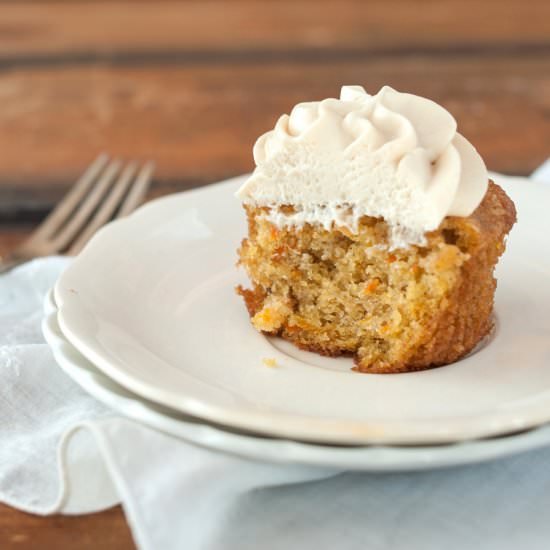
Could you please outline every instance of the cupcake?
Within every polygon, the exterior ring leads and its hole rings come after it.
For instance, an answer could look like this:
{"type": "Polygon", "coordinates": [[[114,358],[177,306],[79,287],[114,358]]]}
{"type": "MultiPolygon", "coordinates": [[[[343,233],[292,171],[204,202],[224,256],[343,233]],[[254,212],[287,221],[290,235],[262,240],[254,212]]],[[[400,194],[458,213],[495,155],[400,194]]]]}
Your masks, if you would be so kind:
{"type": "Polygon", "coordinates": [[[487,170],[477,151],[458,131],[453,115],[431,100],[384,87],[372,97],[360,86],[343,86],[340,98],[297,104],[289,115],[281,115],[274,128],[259,138],[254,147],[255,170],[237,193],[248,216],[248,234],[237,253],[251,281],[251,289],[239,288],[255,328],[266,334],[280,336],[302,349],[332,356],[353,355],[358,372],[391,373],[419,370],[449,364],[469,353],[491,330],[495,281],[493,272],[516,216],[514,205],[501,188],[488,179],[487,170]]]}

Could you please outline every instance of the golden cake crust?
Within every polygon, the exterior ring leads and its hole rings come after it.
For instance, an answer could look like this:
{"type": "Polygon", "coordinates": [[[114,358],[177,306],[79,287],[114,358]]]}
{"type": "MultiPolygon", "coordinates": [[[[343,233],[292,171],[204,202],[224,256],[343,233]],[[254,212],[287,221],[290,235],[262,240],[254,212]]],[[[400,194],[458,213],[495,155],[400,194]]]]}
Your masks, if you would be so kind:
{"type": "Polygon", "coordinates": [[[494,290],[496,286],[493,270],[505,247],[504,240],[517,218],[513,203],[499,186],[490,181],[487,193],[478,208],[467,218],[447,217],[436,231],[429,233],[427,246],[391,251],[387,249],[388,229],[382,219],[362,218],[357,236],[335,226],[329,231],[306,224],[303,228],[279,230],[265,220],[265,209],[246,207],[250,234],[239,250],[240,262],[246,269],[253,284],[253,289],[239,288],[255,328],[267,334],[279,335],[303,349],[330,356],[353,355],[359,372],[392,373],[426,369],[451,363],[470,352],[491,329],[494,290]]]}

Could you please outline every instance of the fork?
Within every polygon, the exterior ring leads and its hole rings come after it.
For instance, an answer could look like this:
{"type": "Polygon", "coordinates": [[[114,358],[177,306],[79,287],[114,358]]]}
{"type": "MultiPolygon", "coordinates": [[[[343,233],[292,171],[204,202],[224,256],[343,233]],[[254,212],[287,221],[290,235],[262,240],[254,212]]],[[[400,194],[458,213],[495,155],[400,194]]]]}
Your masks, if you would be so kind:
{"type": "Polygon", "coordinates": [[[145,163],[138,172],[138,165],[134,162],[124,165],[118,159],[110,160],[106,154],[102,154],[90,165],[63,199],[30,236],[18,247],[0,259],[0,273],[5,272],[33,258],[55,254],[77,255],[97,230],[111,220],[123,217],[131,213],[141,202],[149,186],[155,166],[152,162],[145,163]]]}

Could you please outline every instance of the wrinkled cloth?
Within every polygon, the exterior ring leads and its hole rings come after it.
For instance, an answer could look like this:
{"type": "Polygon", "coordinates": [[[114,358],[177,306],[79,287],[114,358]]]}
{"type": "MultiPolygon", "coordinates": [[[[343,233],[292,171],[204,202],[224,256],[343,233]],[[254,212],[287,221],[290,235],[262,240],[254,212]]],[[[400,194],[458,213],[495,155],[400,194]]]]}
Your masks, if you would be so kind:
{"type": "MultiPolygon", "coordinates": [[[[304,466],[266,464],[200,448],[116,415],[83,391],[56,364],[40,330],[44,298],[69,260],[54,257],[32,261],[0,278],[0,501],[35,514],[80,514],[103,510],[121,502],[138,548],[145,550],[207,550],[346,549],[486,549],[547,548],[550,540],[550,447],[484,464],[424,472],[381,474],[351,473],[304,466]]],[[[546,172],[537,171],[537,179],[550,181],[550,165],[546,163],[546,172]]]]}

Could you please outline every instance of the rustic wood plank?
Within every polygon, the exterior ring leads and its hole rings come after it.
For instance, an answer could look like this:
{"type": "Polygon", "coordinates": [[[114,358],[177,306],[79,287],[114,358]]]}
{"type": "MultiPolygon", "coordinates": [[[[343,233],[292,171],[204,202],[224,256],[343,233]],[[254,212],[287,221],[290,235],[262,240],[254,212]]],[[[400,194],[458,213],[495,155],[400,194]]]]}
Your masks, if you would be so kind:
{"type": "Polygon", "coordinates": [[[51,516],[45,518],[24,513],[4,505],[0,504],[0,549],[5,550],[58,550],[62,548],[84,550],[131,550],[135,548],[128,526],[121,508],[119,507],[100,513],[75,517],[67,516],[51,516]]]}
{"type": "Polygon", "coordinates": [[[199,2],[172,2],[160,1],[139,3],[137,10],[133,1],[103,2],[12,2],[1,5],[0,34],[0,60],[42,58],[57,54],[61,59],[128,58],[128,54],[150,55],[160,52],[182,53],[181,60],[189,60],[184,53],[213,52],[213,59],[237,53],[249,58],[264,54],[269,56],[296,51],[322,51],[324,55],[355,50],[412,52],[428,48],[440,53],[443,49],[492,50],[502,48],[509,52],[521,45],[547,47],[550,39],[550,3],[546,0],[530,0],[524,3],[513,0],[421,0],[412,2],[408,0],[341,0],[336,4],[332,1],[299,0],[272,2],[244,0],[206,0],[199,2]]]}
{"type": "Polygon", "coordinates": [[[363,83],[372,92],[384,84],[430,97],[446,106],[459,121],[459,128],[479,149],[491,169],[510,173],[527,174],[547,156],[550,139],[550,58],[545,56],[526,58],[520,56],[486,61],[463,57],[447,60],[418,56],[410,59],[366,59],[335,63],[253,64],[232,66],[164,67],[61,67],[41,70],[23,69],[0,73],[0,152],[0,211],[19,205],[22,209],[42,211],[58,198],[95,155],[102,150],[128,158],[154,158],[157,162],[157,192],[165,192],[206,183],[248,171],[253,167],[251,148],[256,137],[273,126],[277,116],[299,101],[335,95],[342,83],[363,83]]]}
{"type": "Polygon", "coordinates": [[[0,225],[0,258],[15,247],[24,240],[24,239],[30,232],[33,226],[24,224],[20,224],[18,225],[0,225]]]}

